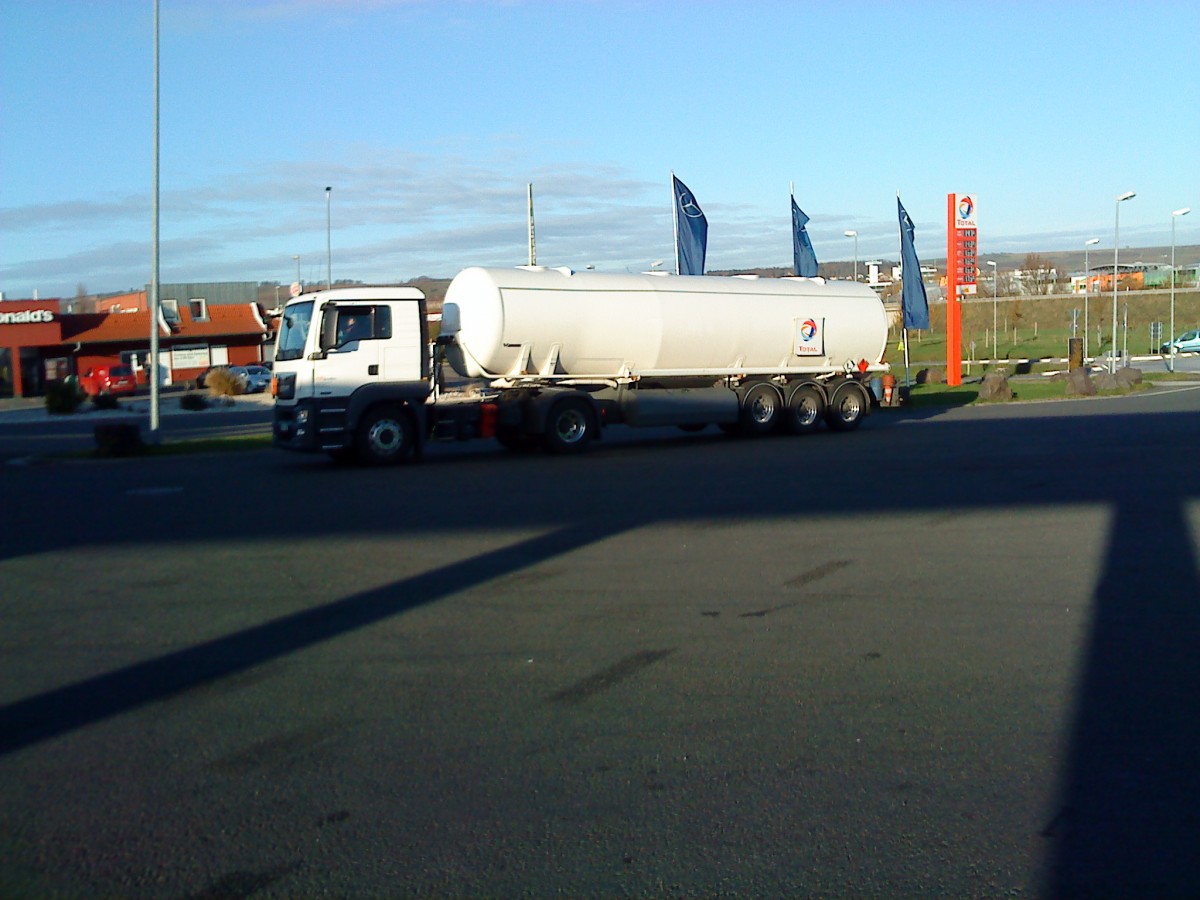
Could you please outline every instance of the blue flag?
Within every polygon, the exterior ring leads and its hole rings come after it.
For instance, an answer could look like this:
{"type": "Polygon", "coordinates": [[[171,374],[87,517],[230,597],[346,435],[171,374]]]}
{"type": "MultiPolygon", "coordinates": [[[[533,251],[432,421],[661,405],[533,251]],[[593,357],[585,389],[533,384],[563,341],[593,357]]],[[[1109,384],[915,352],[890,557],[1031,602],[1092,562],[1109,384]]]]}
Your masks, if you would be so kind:
{"type": "Polygon", "coordinates": [[[901,243],[902,287],[902,306],[903,328],[927,330],[930,326],[928,303],[925,287],[921,276],[920,265],[914,246],[914,224],[897,196],[901,243]]]}
{"type": "Polygon", "coordinates": [[[795,275],[805,277],[816,277],[818,273],[818,263],[812,244],[805,227],[810,218],[798,207],[792,196],[791,207],[793,234],[794,264],[795,275]]]}
{"type": "Polygon", "coordinates": [[[707,239],[707,221],[692,192],[678,179],[672,174],[675,208],[677,275],[704,275],[704,270],[707,239]]]}

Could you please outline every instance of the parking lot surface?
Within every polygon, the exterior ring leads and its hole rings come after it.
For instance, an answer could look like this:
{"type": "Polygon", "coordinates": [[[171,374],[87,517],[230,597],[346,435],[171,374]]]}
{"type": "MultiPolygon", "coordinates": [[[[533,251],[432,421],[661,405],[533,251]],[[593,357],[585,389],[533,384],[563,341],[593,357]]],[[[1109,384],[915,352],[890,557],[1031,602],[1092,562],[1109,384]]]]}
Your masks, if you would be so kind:
{"type": "Polygon", "coordinates": [[[1200,722],[1198,588],[1200,391],[1187,386],[1119,399],[872,416],[855,434],[753,440],[664,432],[608,438],[581,458],[510,455],[482,443],[435,448],[421,465],[371,471],[269,452],[0,467],[0,489],[14,513],[0,527],[0,894],[43,896],[683,895],[1004,896],[1188,894],[1200,880],[1200,770],[1193,764],[1200,722]]]}

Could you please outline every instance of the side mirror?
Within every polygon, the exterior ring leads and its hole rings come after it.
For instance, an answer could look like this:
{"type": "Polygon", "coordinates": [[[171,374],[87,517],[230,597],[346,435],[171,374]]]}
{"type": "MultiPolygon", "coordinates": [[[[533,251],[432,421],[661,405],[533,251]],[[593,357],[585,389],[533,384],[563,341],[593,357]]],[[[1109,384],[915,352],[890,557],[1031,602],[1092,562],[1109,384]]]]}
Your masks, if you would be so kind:
{"type": "Polygon", "coordinates": [[[440,335],[456,335],[461,329],[460,309],[457,303],[446,303],[443,307],[442,318],[439,331],[440,335]]]}
{"type": "Polygon", "coordinates": [[[335,347],[337,343],[337,308],[335,303],[329,303],[323,309],[318,347],[318,351],[312,358],[320,359],[325,358],[328,350],[335,347]]]}

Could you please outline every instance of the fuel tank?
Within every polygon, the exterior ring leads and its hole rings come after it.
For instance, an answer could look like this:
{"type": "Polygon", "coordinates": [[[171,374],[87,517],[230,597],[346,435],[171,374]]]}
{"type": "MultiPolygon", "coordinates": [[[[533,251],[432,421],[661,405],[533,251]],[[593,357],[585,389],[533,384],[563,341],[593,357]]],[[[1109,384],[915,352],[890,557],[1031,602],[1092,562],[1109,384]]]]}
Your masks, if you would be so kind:
{"type": "Polygon", "coordinates": [[[445,298],[442,327],[448,361],[459,374],[472,378],[534,374],[585,377],[718,375],[731,372],[786,374],[838,369],[864,361],[873,369],[880,366],[887,341],[887,316],[880,299],[866,285],[815,278],[762,278],[755,276],[680,276],[662,273],[610,274],[538,267],[476,268],[463,269],[452,281],[445,298]]]}

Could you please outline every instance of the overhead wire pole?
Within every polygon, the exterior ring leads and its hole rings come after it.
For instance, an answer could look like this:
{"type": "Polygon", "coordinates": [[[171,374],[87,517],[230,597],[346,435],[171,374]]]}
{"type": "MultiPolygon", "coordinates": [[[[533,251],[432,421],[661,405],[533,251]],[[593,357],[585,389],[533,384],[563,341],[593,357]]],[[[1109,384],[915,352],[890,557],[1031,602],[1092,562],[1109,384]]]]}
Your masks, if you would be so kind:
{"type": "Polygon", "coordinates": [[[331,236],[331,187],[327,186],[325,190],[327,202],[327,290],[332,288],[331,236]]]}
{"type": "Polygon", "coordinates": [[[154,0],[154,39],[153,46],[154,68],[153,107],[152,246],[151,274],[149,304],[150,310],[150,418],[149,426],[151,441],[156,441],[158,436],[160,413],[159,378],[159,210],[159,6],[159,0],[154,0]]]}
{"type": "Polygon", "coordinates": [[[528,264],[532,266],[536,265],[536,249],[534,219],[532,182],[527,184],[528,214],[528,264]]]}

